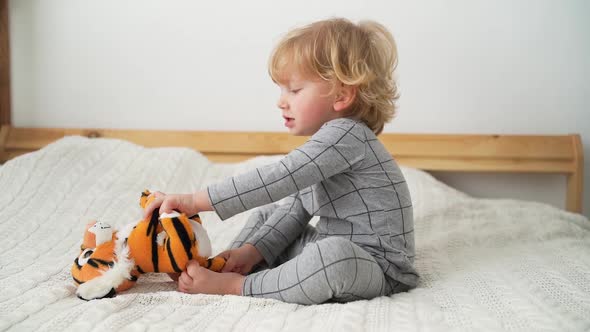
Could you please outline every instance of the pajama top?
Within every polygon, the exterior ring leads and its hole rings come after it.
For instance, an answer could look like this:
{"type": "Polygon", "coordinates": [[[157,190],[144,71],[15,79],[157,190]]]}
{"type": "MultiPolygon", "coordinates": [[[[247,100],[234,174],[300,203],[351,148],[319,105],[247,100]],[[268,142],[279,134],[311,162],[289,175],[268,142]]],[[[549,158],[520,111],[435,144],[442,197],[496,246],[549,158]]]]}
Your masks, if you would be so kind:
{"type": "Polygon", "coordinates": [[[415,255],[413,213],[409,190],[401,171],[391,155],[368,127],[362,122],[348,118],[339,118],[325,123],[306,143],[292,151],[279,161],[227,179],[207,187],[211,205],[222,220],[250,209],[288,198],[249,241],[258,243],[257,247],[268,264],[272,263],[280,253],[302,233],[312,216],[320,216],[316,229],[321,237],[337,236],[349,239],[373,256],[387,277],[411,287],[417,286],[418,275],[413,265],[415,255]]]}

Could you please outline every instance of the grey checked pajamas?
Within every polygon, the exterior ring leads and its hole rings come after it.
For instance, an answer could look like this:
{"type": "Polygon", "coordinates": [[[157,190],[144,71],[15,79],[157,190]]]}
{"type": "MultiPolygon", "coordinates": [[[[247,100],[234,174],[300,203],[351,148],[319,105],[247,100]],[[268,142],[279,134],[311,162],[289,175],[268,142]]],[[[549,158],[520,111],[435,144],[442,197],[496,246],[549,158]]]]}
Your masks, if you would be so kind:
{"type": "Polygon", "coordinates": [[[414,254],[414,233],[412,207],[409,191],[402,173],[390,154],[365,124],[349,118],[341,118],[327,122],[302,146],[294,150],[277,162],[225,180],[208,188],[211,204],[221,219],[258,207],[232,245],[232,249],[249,242],[264,256],[264,264],[245,278],[242,295],[278,299],[286,302],[308,304],[330,301],[345,302],[360,299],[367,299],[406,290],[417,285],[418,275],[413,266],[414,254]],[[320,217],[315,228],[308,224],[313,215],[320,217]],[[285,198],[281,204],[270,204],[285,198]]]}

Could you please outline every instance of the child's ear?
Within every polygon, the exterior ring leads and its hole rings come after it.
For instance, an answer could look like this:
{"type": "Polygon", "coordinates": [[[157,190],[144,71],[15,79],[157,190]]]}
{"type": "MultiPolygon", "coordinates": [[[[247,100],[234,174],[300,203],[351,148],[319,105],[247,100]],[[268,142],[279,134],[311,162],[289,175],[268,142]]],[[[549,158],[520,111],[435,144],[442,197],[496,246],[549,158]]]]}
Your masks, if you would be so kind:
{"type": "Polygon", "coordinates": [[[333,107],[335,111],[339,112],[347,109],[355,102],[357,90],[356,86],[353,86],[341,84],[339,91],[337,92],[333,107]]]}

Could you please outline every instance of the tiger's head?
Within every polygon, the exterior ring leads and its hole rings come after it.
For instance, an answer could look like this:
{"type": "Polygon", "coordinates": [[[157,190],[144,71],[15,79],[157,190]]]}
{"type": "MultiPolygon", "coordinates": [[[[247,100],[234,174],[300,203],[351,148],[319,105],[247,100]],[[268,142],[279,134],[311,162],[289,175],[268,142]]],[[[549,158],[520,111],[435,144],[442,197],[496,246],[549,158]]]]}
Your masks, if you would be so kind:
{"type": "Polygon", "coordinates": [[[116,292],[130,288],[137,279],[130,275],[134,267],[133,261],[128,259],[128,249],[121,244],[111,226],[105,223],[97,221],[93,221],[86,225],[84,236],[79,255],[75,260],[71,268],[71,273],[74,280],[78,287],[76,293],[81,298],[86,300],[110,297],[114,296],[116,292]]]}

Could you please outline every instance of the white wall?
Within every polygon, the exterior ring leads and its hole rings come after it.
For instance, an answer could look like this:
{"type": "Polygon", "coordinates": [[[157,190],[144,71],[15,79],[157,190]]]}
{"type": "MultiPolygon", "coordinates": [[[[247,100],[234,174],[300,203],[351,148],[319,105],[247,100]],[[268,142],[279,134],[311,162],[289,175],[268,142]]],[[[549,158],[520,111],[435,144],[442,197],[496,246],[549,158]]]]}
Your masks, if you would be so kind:
{"type": "MultiPolygon", "coordinates": [[[[456,0],[423,2],[334,0],[324,1],[224,1],[219,3],[185,0],[75,0],[10,0],[14,123],[19,126],[32,126],[284,131],[275,102],[279,91],[267,76],[266,61],[273,44],[288,28],[320,18],[343,16],[355,20],[366,18],[378,20],[391,29],[397,39],[400,56],[398,76],[402,95],[399,117],[385,128],[385,132],[444,133],[551,134],[582,133],[586,159],[590,159],[590,1],[519,0],[480,1],[456,0]]],[[[531,198],[562,206],[564,178],[557,176],[505,176],[498,179],[489,175],[460,177],[450,174],[442,178],[477,196],[531,198]]],[[[586,182],[585,214],[590,215],[590,164],[585,163],[586,182]]]]}

